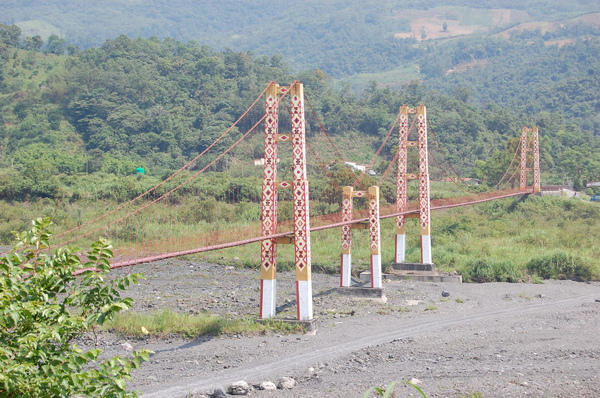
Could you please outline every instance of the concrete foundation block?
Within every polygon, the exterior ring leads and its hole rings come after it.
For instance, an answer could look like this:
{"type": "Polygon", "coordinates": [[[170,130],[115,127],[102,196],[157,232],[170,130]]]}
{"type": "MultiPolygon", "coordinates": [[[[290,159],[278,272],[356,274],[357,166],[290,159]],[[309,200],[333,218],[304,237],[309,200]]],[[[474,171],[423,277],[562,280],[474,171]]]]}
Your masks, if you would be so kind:
{"type": "MultiPolygon", "coordinates": [[[[355,298],[379,300],[384,302],[388,301],[384,293],[384,288],[358,287],[337,287],[336,292],[341,295],[348,296],[355,298]]],[[[370,274],[369,276],[369,282],[370,280],[370,274]]]]}

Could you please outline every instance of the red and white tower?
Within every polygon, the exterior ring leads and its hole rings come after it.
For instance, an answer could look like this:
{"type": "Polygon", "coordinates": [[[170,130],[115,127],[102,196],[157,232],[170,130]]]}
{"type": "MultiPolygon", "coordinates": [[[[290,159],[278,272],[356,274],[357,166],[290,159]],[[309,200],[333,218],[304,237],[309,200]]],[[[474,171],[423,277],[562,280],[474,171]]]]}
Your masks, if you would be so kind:
{"type": "Polygon", "coordinates": [[[532,131],[533,151],[533,193],[540,192],[541,188],[541,179],[539,159],[539,138],[538,127],[534,126],[532,131]]]}
{"type": "Polygon", "coordinates": [[[538,127],[536,126],[531,129],[523,126],[520,142],[521,159],[520,160],[520,179],[519,190],[526,190],[527,186],[527,171],[532,170],[533,176],[532,192],[535,193],[540,192],[541,188],[541,180],[539,160],[540,160],[539,153],[539,136],[538,127]],[[532,152],[533,162],[532,168],[528,168],[528,152],[532,152]],[[531,137],[528,135],[531,131],[531,137]]]}
{"type": "MultiPolygon", "coordinates": [[[[407,179],[418,179],[418,213],[421,241],[421,264],[433,264],[432,257],[431,234],[430,223],[431,219],[430,212],[430,191],[428,158],[427,125],[426,106],[420,105],[415,109],[410,109],[405,105],[400,108],[399,123],[398,163],[397,186],[397,199],[396,204],[398,213],[405,212],[407,207],[407,179]],[[407,150],[411,147],[418,148],[418,175],[407,173],[407,150]],[[409,132],[408,113],[415,113],[418,141],[408,141],[409,132]]],[[[406,215],[400,215],[396,217],[395,263],[405,263],[406,237],[406,215]]]]}
{"type": "Polygon", "coordinates": [[[261,247],[261,276],[260,319],[273,318],[276,314],[276,245],[280,243],[293,243],[295,256],[297,304],[297,320],[313,320],[311,268],[311,253],[309,207],[309,190],[307,177],[304,102],[303,85],[295,81],[290,87],[283,87],[271,82],[266,93],[265,148],[262,205],[262,235],[276,234],[277,224],[277,189],[292,187],[294,223],[293,239],[289,240],[268,239],[263,241],[261,247]],[[277,181],[277,142],[292,141],[292,183],[277,181]],[[277,134],[279,94],[290,94],[291,135],[277,134]]]}
{"type": "Polygon", "coordinates": [[[358,197],[366,197],[369,203],[369,218],[367,223],[350,223],[342,226],[342,234],[341,238],[342,250],[340,261],[340,287],[351,287],[351,282],[352,256],[351,252],[352,248],[352,229],[369,229],[370,255],[370,264],[371,288],[382,288],[382,276],[381,253],[379,187],[375,186],[371,187],[366,191],[354,191],[353,187],[348,186],[343,188],[342,217],[342,222],[350,222],[353,218],[353,198],[358,197]]]}
{"type": "Polygon", "coordinates": [[[529,145],[529,138],[528,133],[529,129],[527,127],[523,127],[521,136],[520,141],[520,150],[521,154],[520,163],[520,176],[519,189],[523,191],[527,188],[527,156],[529,145]]]}

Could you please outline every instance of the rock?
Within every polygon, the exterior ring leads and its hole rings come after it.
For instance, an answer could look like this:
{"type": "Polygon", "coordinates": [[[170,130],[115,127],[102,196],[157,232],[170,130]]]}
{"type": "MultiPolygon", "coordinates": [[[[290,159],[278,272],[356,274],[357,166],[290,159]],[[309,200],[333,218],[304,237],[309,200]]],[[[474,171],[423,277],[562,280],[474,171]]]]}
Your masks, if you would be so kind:
{"type": "Polygon", "coordinates": [[[418,385],[422,382],[420,380],[415,378],[411,378],[408,382],[414,385],[418,385]]]}
{"type": "Polygon", "coordinates": [[[279,381],[277,386],[280,390],[281,389],[287,390],[292,389],[296,386],[296,382],[293,378],[289,377],[282,377],[279,381]]]}
{"type": "Polygon", "coordinates": [[[209,396],[212,398],[226,398],[226,394],[222,389],[218,388],[213,391],[213,393],[209,396]]]}
{"type": "Polygon", "coordinates": [[[239,382],[232,383],[228,388],[227,392],[231,395],[247,395],[249,391],[249,386],[247,382],[243,381],[237,381],[239,382]]]}
{"type": "Polygon", "coordinates": [[[259,390],[263,390],[272,391],[277,389],[277,387],[274,382],[268,381],[264,381],[260,383],[258,387],[259,390]]]}
{"type": "Polygon", "coordinates": [[[441,293],[443,297],[448,297],[450,296],[450,292],[445,291],[441,291],[443,292],[441,293]]]}
{"type": "Polygon", "coordinates": [[[122,342],[121,347],[126,351],[133,351],[133,348],[131,344],[127,342],[123,343],[122,342]]]}

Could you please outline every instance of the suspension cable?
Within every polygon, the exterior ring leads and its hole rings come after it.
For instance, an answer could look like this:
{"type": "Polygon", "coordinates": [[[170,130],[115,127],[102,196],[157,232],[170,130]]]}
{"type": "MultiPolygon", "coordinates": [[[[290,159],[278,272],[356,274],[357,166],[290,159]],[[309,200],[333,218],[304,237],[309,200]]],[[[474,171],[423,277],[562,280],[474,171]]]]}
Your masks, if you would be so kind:
{"type": "Polygon", "coordinates": [[[232,130],[252,109],[255,106],[265,93],[268,87],[268,85],[244,113],[223,133],[211,144],[203,151],[187,163],[174,173],[164,180],[150,189],[131,200],[104,214],[94,219],[68,230],[54,236],[52,237],[55,239],[80,229],[90,224],[100,220],[126,207],[152,192],[188,168],[211,149],[228,134],[232,131],[232,130]]]}
{"type": "MultiPolygon", "coordinates": [[[[161,200],[169,195],[173,192],[186,184],[211,167],[228,153],[251,133],[268,115],[264,114],[259,121],[255,123],[252,127],[226,150],[218,156],[206,166],[184,181],[164,194],[134,211],[119,218],[107,224],[97,228],[87,233],[63,242],[54,245],[47,248],[47,250],[69,243],[81,238],[86,237],[104,228],[108,227],[124,220],[140,212],[151,205],[161,200]]],[[[277,100],[279,101],[288,93],[286,92],[277,100]]]]}

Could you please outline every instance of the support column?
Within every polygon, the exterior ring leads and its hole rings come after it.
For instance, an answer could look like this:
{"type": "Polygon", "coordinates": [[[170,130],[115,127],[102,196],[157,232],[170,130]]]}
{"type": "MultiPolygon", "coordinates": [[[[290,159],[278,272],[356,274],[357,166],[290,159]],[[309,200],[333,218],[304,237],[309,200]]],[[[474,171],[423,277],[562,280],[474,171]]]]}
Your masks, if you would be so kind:
{"type": "Polygon", "coordinates": [[[428,168],[427,124],[426,109],[425,105],[419,105],[417,109],[418,142],[419,154],[419,196],[419,221],[421,229],[421,263],[426,264],[433,264],[432,258],[430,224],[430,188],[428,168]]]}
{"type": "MultiPolygon", "coordinates": [[[[351,270],[352,256],[351,252],[352,248],[352,229],[350,224],[342,226],[341,239],[342,251],[340,259],[340,287],[351,287],[351,270]]],[[[353,187],[349,186],[343,187],[342,200],[342,222],[350,222],[353,218],[353,187]]]]}
{"type": "Polygon", "coordinates": [[[373,186],[368,189],[369,211],[369,225],[370,247],[370,257],[371,285],[372,288],[382,288],[382,276],[380,227],[379,194],[379,187],[373,186]]]}
{"type": "Polygon", "coordinates": [[[528,139],[528,130],[525,126],[523,128],[520,141],[521,150],[520,148],[521,153],[520,166],[520,178],[519,189],[523,191],[527,188],[527,161],[528,139]]]}
{"type": "Polygon", "coordinates": [[[541,180],[539,158],[539,139],[538,126],[534,126],[532,131],[533,151],[533,193],[538,193],[541,189],[541,180]]]}
{"type": "MultiPolygon", "coordinates": [[[[407,180],[406,176],[407,170],[407,144],[409,128],[408,119],[408,107],[404,105],[400,108],[398,140],[398,162],[396,188],[396,208],[397,212],[404,212],[407,208],[407,180]]],[[[406,215],[397,215],[396,220],[395,251],[395,263],[401,263],[405,262],[406,256],[406,215]]]]}
{"type": "MultiPolygon", "coordinates": [[[[263,235],[271,235],[276,232],[277,224],[277,192],[276,188],[277,172],[277,145],[276,140],[278,124],[278,98],[279,84],[271,83],[266,92],[265,144],[264,163],[264,171],[262,191],[262,220],[261,231],[263,235]]],[[[275,239],[262,240],[261,247],[261,273],[260,296],[260,319],[273,318],[276,312],[276,244],[275,239]]]]}
{"type": "Polygon", "coordinates": [[[292,159],[293,163],[292,172],[293,176],[292,191],[294,222],[294,236],[296,276],[297,306],[297,320],[313,320],[312,286],[311,275],[311,252],[309,206],[309,190],[307,177],[306,158],[305,125],[303,85],[296,82],[290,87],[291,107],[290,113],[292,128],[292,159]]]}

